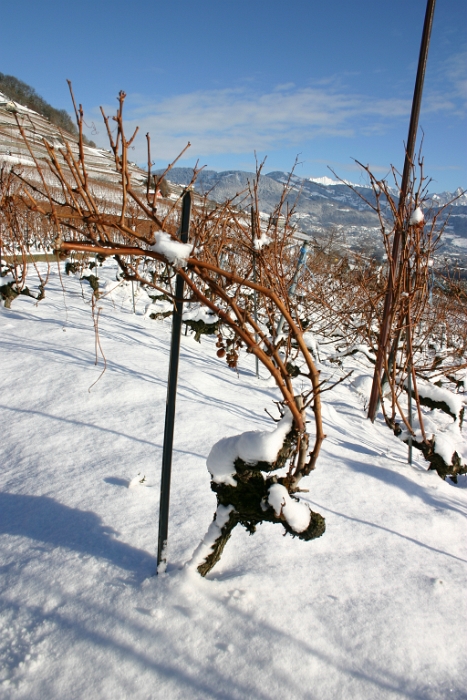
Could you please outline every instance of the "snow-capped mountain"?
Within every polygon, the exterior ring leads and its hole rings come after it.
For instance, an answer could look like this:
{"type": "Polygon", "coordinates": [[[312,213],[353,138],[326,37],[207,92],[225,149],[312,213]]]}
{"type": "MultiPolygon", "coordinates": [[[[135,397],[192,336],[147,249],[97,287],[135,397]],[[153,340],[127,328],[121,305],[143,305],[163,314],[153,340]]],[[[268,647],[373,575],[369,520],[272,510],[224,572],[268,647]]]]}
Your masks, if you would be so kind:
{"type": "MultiPolygon", "coordinates": [[[[286,201],[287,205],[294,206],[294,221],[303,233],[319,238],[328,237],[331,233],[341,241],[339,245],[377,256],[382,255],[383,249],[378,218],[370,206],[375,200],[371,187],[354,183],[344,183],[327,177],[317,178],[303,178],[281,171],[273,171],[261,177],[258,191],[261,210],[267,214],[272,213],[280,198],[285,183],[289,182],[291,189],[286,201]]],[[[446,257],[450,264],[456,264],[467,269],[467,195],[460,187],[453,193],[446,192],[430,195],[427,205],[431,210],[431,216],[437,214],[444,205],[450,204],[440,215],[439,222],[446,221],[442,245],[437,253],[442,262],[446,257]]],[[[233,199],[238,195],[235,202],[244,207],[249,207],[248,186],[254,179],[254,173],[236,170],[219,172],[212,170],[202,170],[195,184],[196,190],[219,202],[233,199]]],[[[176,184],[185,185],[191,181],[193,172],[191,168],[173,168],[167,178],[176,184]]]]}

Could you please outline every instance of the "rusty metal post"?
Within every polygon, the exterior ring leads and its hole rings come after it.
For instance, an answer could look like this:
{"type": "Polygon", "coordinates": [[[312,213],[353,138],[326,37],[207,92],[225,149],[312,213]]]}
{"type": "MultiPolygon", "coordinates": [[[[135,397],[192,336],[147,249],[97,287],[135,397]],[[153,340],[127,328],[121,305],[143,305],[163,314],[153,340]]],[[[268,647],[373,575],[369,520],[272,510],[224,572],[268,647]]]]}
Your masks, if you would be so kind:
{"type": "MultiPolygon", "coordinates": [[[[398,209],[398,223],[403,222],[407,194],[412,168],[422,97],[430,39],[436,0],[427,0],[427,4],[414,91],[403,174],[401,184],[398,209]]],[[[385,301],[377,355],[368,412],[368,417],[373,423],[375,419],[379,401],[379,387],[383,366],[384,357],[389,339],[392,316],[392,308],[394,297],[394,283],[399,271],[399,260],[403,230],[399,224],[396,229],[393,244],[391,264],[392,268],[389,273],[388,284],[385,301]]]]}
{"type": "MultiPolygon", "coordinates": [[[[255,211],[253,205],[251,208],[251,228],[252,234],[253,254],[253,282],[257,283],[256,282],[256,251],[255,247],[256,237],[256,226],[255,211]]],[[[255,289],[253,293],[254,315],[254,321],[256,325],[258,321],[258,307],[257,290],[255,289]]],[[[259,378],[259,361],[257,356],[255,354],[255,373],[257,378],[259,378]]],[[[258,334],[255,330],[255,343],[258,344],[258,334]]]]}

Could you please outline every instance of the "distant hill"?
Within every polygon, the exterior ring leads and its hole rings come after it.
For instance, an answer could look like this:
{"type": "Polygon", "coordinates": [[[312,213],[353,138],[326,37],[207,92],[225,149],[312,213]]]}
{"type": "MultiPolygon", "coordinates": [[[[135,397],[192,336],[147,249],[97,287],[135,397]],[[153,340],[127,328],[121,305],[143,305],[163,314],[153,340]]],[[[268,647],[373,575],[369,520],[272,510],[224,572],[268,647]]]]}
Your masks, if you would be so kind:
{"type": "MultiPolygon", "coordinates": [[[[59,110],[53,107],[36,92],[34,88],[12,75],[7,75],[0,72],[0,91],[11,100],[20,104],[36,112],[44,117],[57,127],[77,137],[78,131],[76,125],[66,110],[63,109],[59,110]]],[[[95,147],[95,143],[84,136],[85,143],[90,146],[95,147]]]]}

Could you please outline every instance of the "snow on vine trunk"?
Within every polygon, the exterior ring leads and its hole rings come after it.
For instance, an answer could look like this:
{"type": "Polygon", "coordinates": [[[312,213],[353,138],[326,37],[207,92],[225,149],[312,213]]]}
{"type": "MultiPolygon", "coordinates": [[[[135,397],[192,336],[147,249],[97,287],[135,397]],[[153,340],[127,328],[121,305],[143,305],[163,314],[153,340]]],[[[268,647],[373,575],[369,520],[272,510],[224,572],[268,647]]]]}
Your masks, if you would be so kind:
{"type": "Polygon", "coordinates": [[[191,559],[186,566],[190,569],[196,569],[201,563],[205,561],[212,551],[215,546],[217,541],[222,535],[222,530],[228,522],[231,514],[234,510],[233,505],[225,506],[219,505],[216,510],[215,517],[211,523],[203,539],[194,552],[191,559]]]}
{"type": "Polygon", "coordinates": [[[240,458],[247,464],[256,464],[260,462],[272,463],[276,460],[285,438],[292,428],[293,419],[290,410],[286,408],[286,412],[273,431],[248,431],[238,435],[224,438],[214,444],[207,459],[207,467],[214,482],[218,484],[227,484],[235,487],[237,483],[234,479],[236,473],[235,466],[236,459],[240,458]]]}
{"type": "Polygon", "coordinates": [[[193,567],[204,577],[219,560],[234,528],[240,523],[252,535],[258,526],[265,521],[281,524],[289,534],[306,541],[320,537],[325,532],[325,519],[318,513],[314,513],[309,506],[290,494],[285,477],[272,474],[283,467],[296,451],[298,434],[293,428],[293,416],[288,409],[273,431],[250,431],[218,441],[212,448],[206,463],[211,474],[211,487],[217,498],[217,508],[212,522],[203,540],[196,550],[188,566],[193,567]]]}

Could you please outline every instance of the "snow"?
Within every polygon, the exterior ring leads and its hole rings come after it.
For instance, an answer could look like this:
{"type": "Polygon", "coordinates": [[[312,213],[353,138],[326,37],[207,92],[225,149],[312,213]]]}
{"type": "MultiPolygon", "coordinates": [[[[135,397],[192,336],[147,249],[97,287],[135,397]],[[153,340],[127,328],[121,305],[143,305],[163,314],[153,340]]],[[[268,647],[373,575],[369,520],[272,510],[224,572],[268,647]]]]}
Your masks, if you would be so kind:
{"type": "Polygon", "coordinates": [[[462,248],[467,248],[467,239],[458,237],[453,237],[451,242],[454,246],[462,248]]]}
{"type": "Polygon", "coordinates": [[[229,519],[230,513],[235,510],[232,505],[226,506],[218,505],[215,515],[215,519],[211,523],[205,536],[193,554],[192,559],[187,563],[187,568],[196,569],[210,555],[215,542],[220,535],[222,529],[229,519]]]}
{"type": "Polygon", "coordinates": [[[317,360],[319,360],[319,344],[317,340],[315,335],[310,331],[306,331],[303,335],[303,339],[307,348],[310,350],[313,356],[317,360]]]}
{"type": "Polygon", "coordinates": [[[193,246],[188,243],[182,243],[173,239],[169,234],[163,231],[160,231],[155,234],[156,243],[149,249],[165,256],[168,261],[178,267],[183,267],[185,264],[192,251],[193,246]]]}
{"type": "Polygon", "coordinates": [[[183,313],[183,321],[194,321],[192,322],[202,321],[207,324],[215,324],[219,320],[217,315],[213,313],[210,309],[198,303],[193,303],[185,306],[183,313]]]}
{"type": "Polygon", "coordinates": [[[370,397],[373,381],[373,376],[368,374],[360,375],[352,379],[351,384],[357,393],[359,393],[362,397],[368,401],[370,397]]]}
{"type": "MultiPolygon", "coordinates": [[[[374,361],[374,356],[371,351],[371,350],[368,346],[361,344],[356,344],[349,348],[345,350],[345,354],[348,355],[359,353],[374,361]]],[[[337,352],[332,355],[329,359],[337,360],[341,359],[344,355],[343,353],[337,352]]]]}
{"type": "MultiPolygon", "coordinates": [[[[444,387],[439,387],[427,381],[421,379],[417,379],[417,386],[419,394],[422,397],[428,398],[436,402],[444,402],[454,416],[458,417],[465,404],[464,397],[460,394],[456,394],[444,387]]],[[[405,384],[407,387],[407,380],[405,384]]]]}
{"type": "Polygon", "coordinates": [[[3,164],[8,165],[12,165],[35,166],[34,160],[29,157],[21,155],[12,156],[10,155],[0,153],[0,160],[3,164]]]}
{"type": "Polygon", "coordinates": [[[269,488],[268,497],[268,503],[272,506],[277,517],[283,516],[295,532],[299,533],[305,531],[310,522],[310,509],[308,505],[300,502],[292,498],[285,487],[280,484],[274,484],[269,488]]]}
{"type": "MultiPolygon", "coordinates": [[[[371,425],[357,393],[344,382],[323,395],[324,442],[315,472],[300,483],[311,492],[299,494],[302,503],[326,517],[326,534],[310,543],[282,536],[282,526],[265,522],[252,537],[237,526],[219,562],[204,580],[189,563],[211,523],[216,504],[205,462],[212,445],[223,437],[253,430],[270,431],[271,421],[263,411],[280,398],[268,377],[255,378],[254,357],[242,356],[238,375],[216,357],[215,338],[203,337],[201,345],[182,334],[166,573],[155,576],[160,473],[171,321],[151,321],[137,304],[134,315],[128,287],[121,285],[98,303],[100,340],[107,359],[107,371],[89,392],[102,369],[102,359],[96,367],[90,287],[63,273],[64,294],[55,267],[43,302],[22,296],[13,301],[11,310],[0,308],[2,453],[0,477],[0,697],[4,700],[151,700],[159,698],[201,700],[336,700],[466,700],[467,674],[463,645],[467,619],[465,518],[467,511],[466,476],[459,477],[459,486],[441,480],[414,449],[414,466],[407,466],[407,448],[383,425],[381,413],[371,425]]],[[[369,361],[361,354],[343,358],[342,372],[360,367],[369,361]]],[[[336,369],[326,362],[333,348],[320,344],[322,379],[336,369]]],[[[98,271],[101,289],[116,276],[110,260],[98,271]]]]}
{"type": "Polygon", "coordinates": [[[254,246],[255,250],[259,251],[264,247],[268,246],[272,241],[272,239],[264,232],[263,232],[260,237],[254,240],[254,246]]]}
{"type": "Polygon", "coordinates": [[[207,459],[207,467],[214,482],[219,484],[224,483],[236,487],[234,476],[236,472],[234,463],[237,458],[241,458],[245,463],[253,465],[261,461],[272,463],[276,460],[285,438],[292,426],[292,414],[287,408],[285,414],[272,431],[248,431],[241,434],[223,438],[214,444],[207,459]]]}
{"type": "Polygon", "coordinates": [[[326,176],[315,178],[308,178],[310,182],[311,182],[325,186],[333,186],[345,184],[354,187],[368,187],[368,185],[360,185],[351,182],[347,180],[335,180],[326,176]]]}
{"type": "Polygon", "coordinates": [[[3,107],[12,107],[18,112],[33,114],[37,114],[37,112],[12,100],[6,95],[0,91],[0,105],[3,107]]]}
{"type": "Polygon", "coordinates": [[[467,464],[467,451],[465,451],[458,424],[452,423],[445,431],[436,433],[435,440],[434,451],[442,457],[447,464],[451,464],[455,451],[458,455],[462,464],[467,464]]]}
{"type": "Polygon", "coordinates": [[[128,483],[128,488],[134,488],[139,486],[140,485],[144,484],[145,478],[145,476],[140,473],[139,473],[128,483]]]}
{"type": "Polygon", "coordinates": [[[412,213],[410,217],[409,224],[412,225],[418,225],[424,222],[424,216],[423,212],[420,207],[417,207],[412,213]]]}

